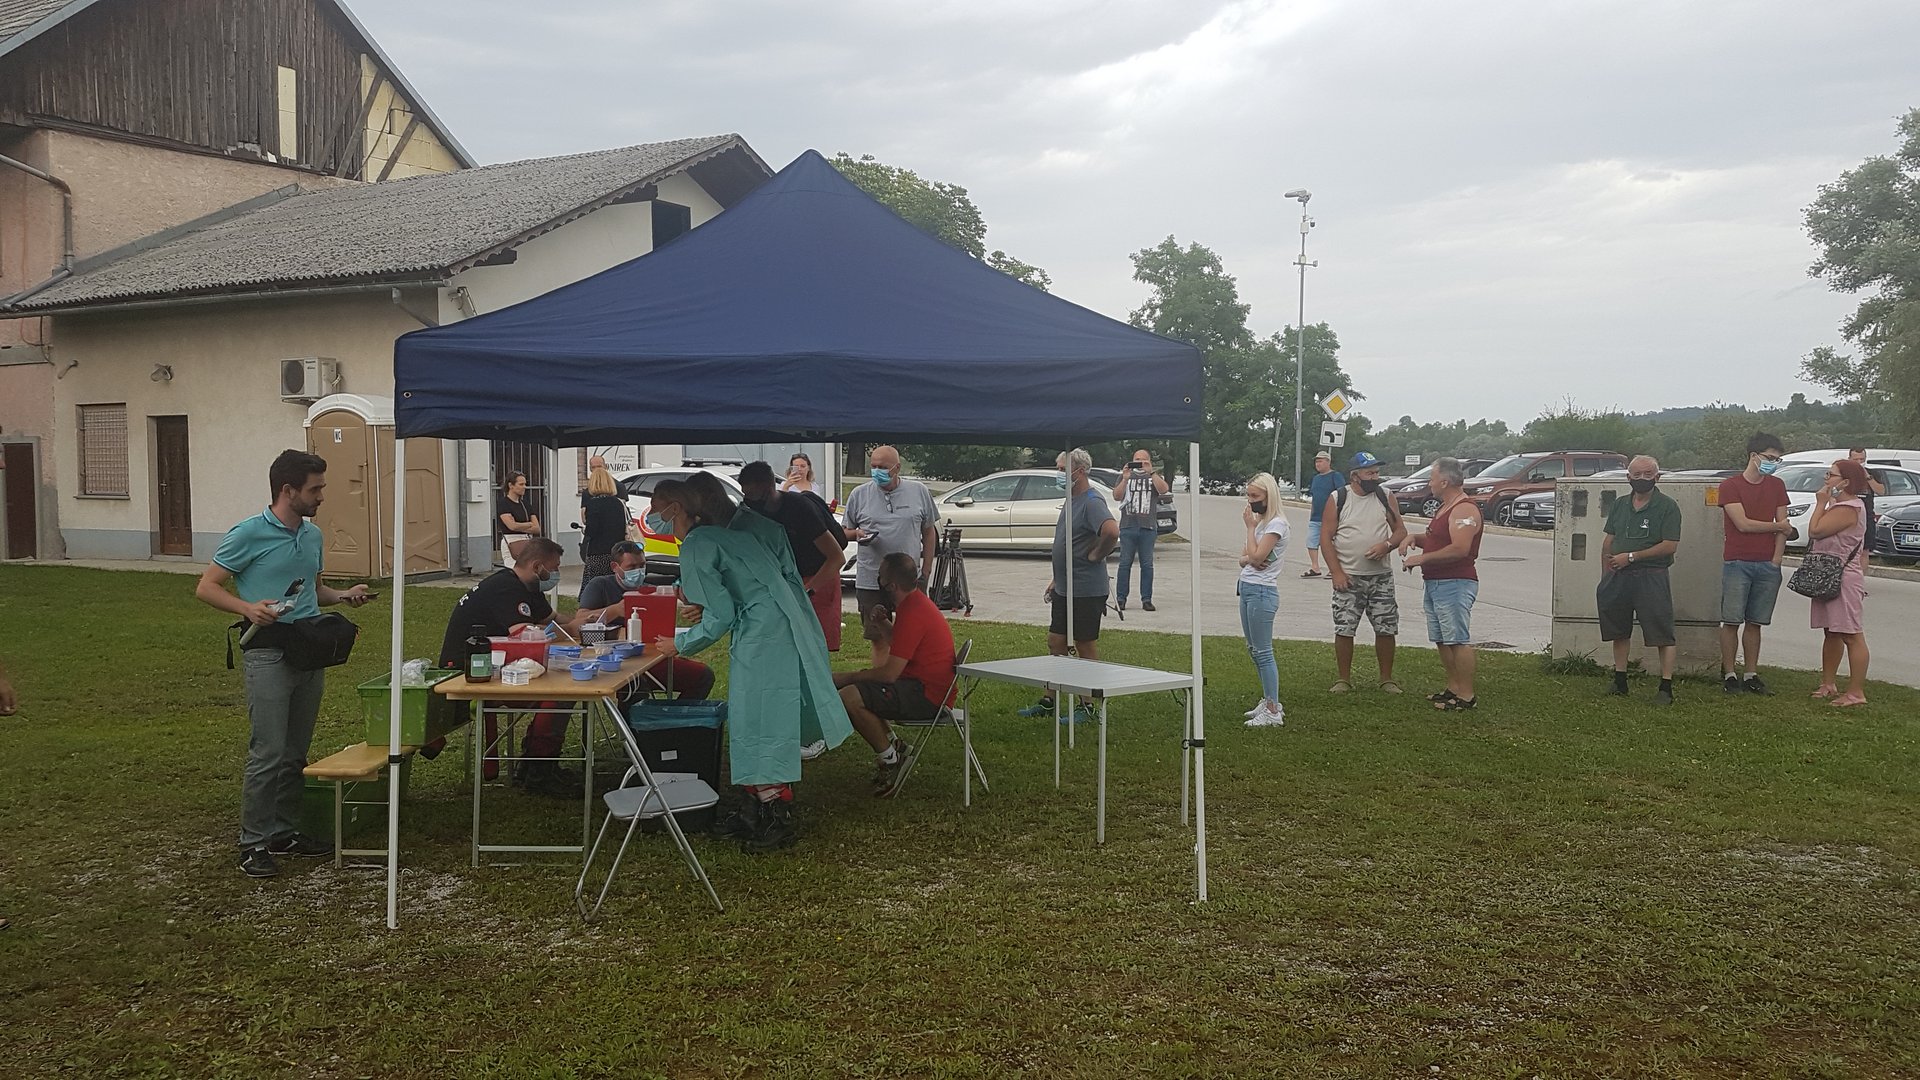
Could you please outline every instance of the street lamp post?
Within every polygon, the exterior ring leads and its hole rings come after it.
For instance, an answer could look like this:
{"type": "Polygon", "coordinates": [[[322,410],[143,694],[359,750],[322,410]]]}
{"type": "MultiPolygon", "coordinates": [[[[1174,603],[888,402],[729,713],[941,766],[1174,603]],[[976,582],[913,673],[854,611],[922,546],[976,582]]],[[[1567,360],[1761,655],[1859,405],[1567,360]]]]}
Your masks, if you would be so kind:
{"type": "MultiPolygon", "coordinates": [[[[1295,459],[1294,480],[1296,491],[1302,490],[1303,476],[1302,464],[1304,408],[1304,363],[1305,341],[1304,304],[1306,272],[1309,267],[1317,267],[1317,261],[1309,262],[1306,258],[1307,235],[1315,224],[1307,212],[1307,205],[1312,195],[1307,189],[1299,188],[1285,192],[1284,198],[1298,200],[1301,206],[1300,233],[1300,253],[1295,263],[1299,270],[1299,302],[1296,329],[1296,398],[1294,418],[1295,422],[1295,459]]],[[[1277,427],[1273,456],[1277,457],[1277,427]]]]}

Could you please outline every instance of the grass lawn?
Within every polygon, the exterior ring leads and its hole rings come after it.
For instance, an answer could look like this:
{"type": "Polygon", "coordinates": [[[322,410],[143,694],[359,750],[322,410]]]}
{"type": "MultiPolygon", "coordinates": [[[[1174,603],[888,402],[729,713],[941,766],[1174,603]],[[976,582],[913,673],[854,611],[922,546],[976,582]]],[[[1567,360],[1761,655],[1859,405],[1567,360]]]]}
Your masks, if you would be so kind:
{"type": "MultiPolygon", "coordinates": [[[[790,852],[752,858],[709,838],[695,841],[728,911],[715,915],[661,837],[637,839],[600,923],[583,929],[569,907],[577,862],[469,869],[467,780],[457,750],[416,769],[405,821],[402,931],[387,933],[379,875],[304,861],[261,883],[238,874],[233,847],[246,728],[239,675],[225,671],[221,617],[196,603],[184,576],[0,565],[0,626],[23,713],[0,722],[0,915],[0,1075],[420,1077],[1533,1076],[1920,1076],[1920,732],[1914,691],[1875,684],[1870,708],[1841,712],[1807,700],[1811,674],[1778,672],[1776,698],[1726,700],[1715,686],[1683,682],[1677,707],[1657,712],[1644,682],[1627,701],[1603,699],[1600,678],[1543,672],[1536,656],[1483,657],[1480,711],[1437,715],[1416,696],[1328,695],[1330,648],[1281,642],[1286,727],[1245,729],[1238,719],[1258,690],[1238,641],[1208,640],[1211,902],[1193,904],[1191,847],[1178,819],[1179,716],[1166,697],[1123,699],[1113,707],[1108,843],[1093,846],[1093,746],[1083,740],[1054,791],[1049,727],[1012,716],[1023,694],[991,685],[975,695],[978,742],[994,791],[960,810],[956,742],[940,739],[901,800],[868,797],[869,756],[856,740],[811,766],[800,794],[804,840],[790,852]]],[[[360,739],[356,684],[385,668],[385,602],[356,615],[366,629],[354,663],[331,672],[316,756],[360,739]]],[[[578,807],[504,790],[489,793],[491,827],[564,838],[578,807]]],[[[1184,667],[1186,639],[1115,630],[1102,655],[1122,662],[1184,667]]],[[[457,591],[409,590],[408,652],[430,656],[457,591]]],[[[1034,628],[967,623],[980,658],[1035,652],[1034,628]]],[[[1408,651],[1401,674],[1411,690],[1439,685],[1435,654],[1408,651]]]]}

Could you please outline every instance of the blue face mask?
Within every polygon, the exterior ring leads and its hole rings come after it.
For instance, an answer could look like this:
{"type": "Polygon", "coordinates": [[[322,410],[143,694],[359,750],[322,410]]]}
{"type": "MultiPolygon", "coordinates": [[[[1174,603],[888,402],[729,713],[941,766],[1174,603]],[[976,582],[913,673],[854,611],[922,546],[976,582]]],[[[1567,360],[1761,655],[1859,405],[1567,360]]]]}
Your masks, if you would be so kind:
{"type": "Polygon", "coordinates": [[[892,482],[892,477],[889,470],[878,468],[873,468],[870,473],[873,482],[883,487],[892,482]]]}
{"type": "Polygon", "coordinates": [[[674,532],[671,521],[664,516],[650,511],[644,518],[646,530],[657,535],[670,535],[674,532]]]}
{"type": "Polygon", "coordinates": [[[1066,472],[1057,470],[1054,479],[1056,488],[1064,490],[1068,485],[1068,475],[1066,472]]]}
{"type": "Polygon", "coordinates": [[[538,580],[538,587],[541,592],[545,593],[554,591],[558,585],[558,578],[551,575],[542,575],[538,580]]]}
{"type": "Polygon", "coordinates": [[[620,571],[620,582],[627,588],[637,588],[644,583],[645,574],[644,567],[620,571]]]}
{"type": "Polygon", "coordinates": [[[1777,460],[1769,460],[1763,458],[1758,465],[1758,470],[1764,475],[1772,475],[1777,471],[1781,463],[1777,460]]]}

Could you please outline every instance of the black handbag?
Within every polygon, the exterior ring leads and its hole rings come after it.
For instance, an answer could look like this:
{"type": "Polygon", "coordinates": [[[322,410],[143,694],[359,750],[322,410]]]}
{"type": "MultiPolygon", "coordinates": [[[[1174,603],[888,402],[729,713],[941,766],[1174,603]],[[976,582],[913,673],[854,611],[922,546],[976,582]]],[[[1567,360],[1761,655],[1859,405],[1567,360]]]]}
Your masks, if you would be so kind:
{"type": "MultiPolygon", "coordinates": [[[[358,625],[337,612],[326,612],[309,618],[281,621],[260,628],[250,641],[241,645],[243,651],[261,648],[280,648],[287,665],[297,670],[318,670],[347,663],[359,632],[358,625]]],[[[250,625],[246,619],[229,626],[227,668],[234,669],[232,631],[244,629],[250,625]]]]}
{"type": "Polygon", "coordinates": [[[1803,557],[1800,565],[1789,578],[1787,585],[1790,590],[1814,600],[1830,600],[1840,595],[1846,568],[1860,550],[1859,544],[1844,558],[1828,553],[1810,553],[1803,557]]]}

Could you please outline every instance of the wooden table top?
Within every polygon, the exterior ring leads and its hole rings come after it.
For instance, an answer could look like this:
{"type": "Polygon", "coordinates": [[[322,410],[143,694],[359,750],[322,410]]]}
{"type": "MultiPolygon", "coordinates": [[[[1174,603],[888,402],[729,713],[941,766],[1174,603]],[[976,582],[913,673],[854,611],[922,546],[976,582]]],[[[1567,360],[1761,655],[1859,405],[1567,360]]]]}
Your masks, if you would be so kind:
{"type": "Polygon", "coordinates": [[[469,683],[463,675],[442,681],[433,687],[435,693],[456,700],[523,701],[580,700],[612,697],[638,677],[663,661],[663,654],[651,650],[641,656],[630,658],[622,664],[619,672],[601,672],[590,681],[575,681],[566,667],[550,667],[547,673],[524,686],[508,686],[497,677],[489,682],[469,683]]]}

